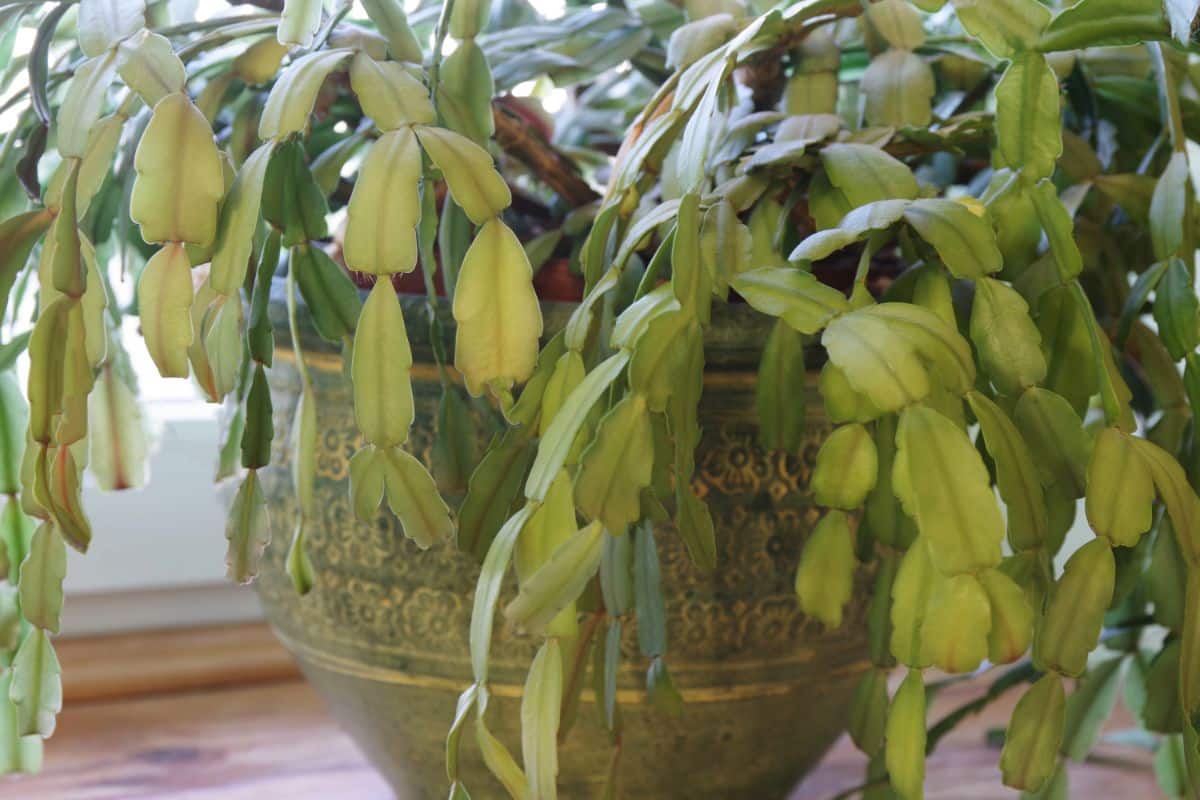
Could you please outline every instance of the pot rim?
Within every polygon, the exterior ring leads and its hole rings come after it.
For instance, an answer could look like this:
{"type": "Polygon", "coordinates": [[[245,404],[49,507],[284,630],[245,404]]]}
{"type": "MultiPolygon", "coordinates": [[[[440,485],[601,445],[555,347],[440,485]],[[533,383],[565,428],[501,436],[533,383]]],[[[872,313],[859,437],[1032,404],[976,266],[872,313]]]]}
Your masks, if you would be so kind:
{"type": "MultiPolygon", "coordinates": [[[[748,372],[757,373],[767,339],[777,321],[744,303],[714,303],[711,323],[705,330],[705,371],[748,372]]],[[[433,362],[433,348],[428,313],[428,298],[423,294],[398,293],[414,360],[433,362]]],[[[286,306],[286,278],[276,275],[273,279],[268,312],[276,334],[276,348],[292,349],[286,306]]],[[[311,316],[302,296],[297,296],[297,322],[301,338],[301,349],[307,353],[339,354],[342,345],[321,339],[312,324],[311,316]]],[[[551,300],[539,300],[543,316],[543,331],[540,347],[565,327],[578,302],[551,300]]],[[[443,333],[443,346],[451,363],[457,327],[447,298],[438,296],[435,308],[443,333]]],[[[823,350],[814,338],[805,345],[807,368],[811,371],[819,369],[826,359],[823,350]]],[[[365,300],[369,290],[359,289],[359,297],[365,300]]]]}

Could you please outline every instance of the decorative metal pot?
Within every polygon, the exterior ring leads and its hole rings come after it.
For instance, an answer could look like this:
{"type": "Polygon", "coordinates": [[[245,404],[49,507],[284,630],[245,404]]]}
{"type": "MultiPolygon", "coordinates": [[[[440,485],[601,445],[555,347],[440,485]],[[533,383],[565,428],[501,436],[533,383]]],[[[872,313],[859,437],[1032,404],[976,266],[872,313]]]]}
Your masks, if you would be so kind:
{"type": "MultiPolygon", "coordinates": [[[[792,586],[802,543],[818,517],[807,484],[817,449],[828,429],[815,390],[808,393],[808,433],[801,453],[765,452],[756,445],[754,381],[768,322],[745,306],[716,308],[706,343],[707,364],[695,487],[711,508],[717,531],[719,567],[709,576],[695,570],[673,530],[658,536],[668,613],[669,667],[685,702],[682,717],[671,718],[645,701],[645,660],[638,656],[636,637],[627,629],[618,691],[624,720],[618,796],[632,798],[782,798],[842,732],[855,682],[865,667],[865,583],[840,630],[827,631],[800,613],[792,586]]],[[[402,798],[445,797],[444,742],[459,692],[471,684],[467,630],[479,565],[447,541],[422,552],[402,536],[398,522],[384,513],[371,525],[355,520],[348,499],[348,464],[361,442],[353,420],[351,388],[336,350],[316,337],[301,306],[299,323],[317,399],[321,443],[316,490],[322,520],[309,531],[308,546],[317,584],[304,598],[296,595],[282,567],[296,514],[289,474],[291,422],[300,387],[281,301],[272,305],[278,347],[271,375],[278,448],[266,482],[274,534],[257,585],[268,619],[339,721],[402,798]]],[[[590,691],[585,689],[578,719],[560,750],[560,796],[573,799],[598,796],[613,754],[590,691]]],[[[536,644],[499,623],[492,651],[490,726],[519,757],[519,697],[536,644]]],[[[409,447],[428,462],[440,387],[432,363],[425,300],[414,296],[403,303],[413,350],[416,417],[409,447]]],[[[461,770],[476,798],[503,797],[503,790],[486,770],[470,737],[465,737],[461,770]]],[[[548,333],[563,326],[570,306],[548,303],[544,309],[548,333]]]]}

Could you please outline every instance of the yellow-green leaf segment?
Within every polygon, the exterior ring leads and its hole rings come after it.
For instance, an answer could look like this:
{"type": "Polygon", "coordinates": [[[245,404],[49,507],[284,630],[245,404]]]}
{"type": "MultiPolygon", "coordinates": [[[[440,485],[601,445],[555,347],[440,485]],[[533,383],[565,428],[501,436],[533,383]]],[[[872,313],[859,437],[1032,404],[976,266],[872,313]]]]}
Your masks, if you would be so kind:
{"type": "MultiPolygon", "coordinates": [[[[318,0],[286,0],[280,18],[252,19],[232,39],[255,37],[225,68],[206,72],[196,57],[230,40],[149,30],[144,0],[79,0],[78,53],[51,114],[44,84],[30,105],[58,151],[55,169],[36,205],[0,225],[0,278],[18,272],[34,249],[37,298],[24,400],[10,371],[0,367],[0,576],[17,586],[0,605],[18,624],[20,642],[0,652],[0,714],[15,732],[0,768],[34,769],[62,698],[52,640],[61,616],[66,544],[85,550],[92,534],[79,495],[85,465],[116,488],[140,482],[145,452],[101,259],[80,227],[124,138],[134,138],[128,215],[149,250],[135,299],[148,352],[163,377],[192,377],[206,398],[232,410],[218,474],[242,474],[227,528],[230,577],[251,580],[270,529],[261,472],[272,461],[273,409],[266,377],[276,351],[268,312],[273,275],[284,261],[291,340],[302,383],[291,447],[298,515],[286,566],[298,592],[314,585],[304,537],[317,517],[314,483],[322,419],[301,346],[300,300],[319,335],[345,347],[357,426],[366,442],[350,463],[352,508],[369,522],[385,502],[420,547],[455,536],[455,524],[432,476],[406,447],[414,415],[412,345],[392,278],[421,266],[444,407],[452,410],[460,385],[502,414],[507,424],[475,471],[459,515],[458,544],[482,560],[469,633],[473,679],[460,698],[446,745],[451,797],[464,796],[457,749],[469,725],[490,770],[513,797],[554,798],[565,707],[589,653],[620,646],[624,626],[636,622],[650,698],[678,697],[671,680],[654,528],[671,522],[699,569],[717,569],[718,530],[692,483],[712,301],[739,298],[775,322],[755,393],[772,446],[800,446],[807,345],[821,345],[819,389],[833,431],[823,439],[809,488],[823,514],[803,548],[795,583],[799,608],[823,625],[841,626],[865,572],[873,586],[867,617],[872,667],[853,698],[850,733],[871,759],[871,774],[906,800],[922,796],[926,753],[942,732],[927,723],[924,669],[966,674],[989,662],[1030,684],[1015,709],[999,764],[1006,784],[1033,794],[1066,777],[1060,759],[1088,749],[1065,679],[1085,675],[1126,570],[1144,568],[1153,618],[1169,630],[1168,699],[1189,762],[1200,763],[1200,501],[1195,493],[1200,332],[1194,286],[1196,148],[1180,106],[1178,73],[1193,22],[1182,2],[1085,0],[1055,13],[1040,0],[802,0],[755,17],[738,7],[681,25],[669,39],[671,66],[606,167],[607,186],[576,256],[586,287],[565,328],[546,343],[526,245],[503,219],[513,194],[493,161],[492,70],[481,35],[492,14],[487,0],[445,2],[427,59],[397,0],[363,2],[375,31],[343,30],[318,0]],[[1086,47],[1148,42],[1170,158],[1156,174],[1110,175],[1087,143],[1064,136],[1063,78],[1086,47]],[[522,695],[520,757],[488,729],[489,659],[499,595],[511,566],[520,591],[503,610],[507,623],[540,640],[522,695]],[[955,54],[926,32],[932,14],[959,27],[994,114],[933,100],[955,54]],[[1103,247],[1081,247],[1098,206],[1111,217],[1119,213],[1145,222],[1148,262],[1102,274],[1103,247]],[[340,158],[318,164],[306,149],[333,84],[349,88],[366,118],[340,158]],[[990,181],[949,192],[923,155],[989,147],[990,181]],[[330,238],[327,202],[353,152],[358,164],[339,237],[345,267],[374,281],[364,300],[322,242],[330,238]],[[228,90],[239,85],[271,87],[253,113],[236,110],[230,138],[213,138],[228,90]],[[440,269],[456,327],[453,367],[443,351],[434,276],[440,269]],[[1055,566],[1080,499],[1095,536],[1055,566]],[[821,266],[848,256],[853,279],[844,292],[822,279],[821,266]],[[1125,380],[1139,369],[1161,415],[1147,416],[1125,380]],[[775,111],[738,118],[738,80],[775,111]],[[439,220],[470,232],[463,253],[439,247],[439,220]],[[764,55],[788,63],[774,86],[752,85],[764,55]],[[853,26],[864,69],[844,71],[843,32],[853,26]],[[1101,292],[1127,307],[1114,322],[1094,312],[1101,292]],[[890,258],[908,269],[880,285],[875,267],[890,258]],[[885,678],[899,664],[908,674],[890,699],[885,678]],[[1152,302],[1155,327],[1138,319],[1152,302]]],[[[604,721],[619,742],[620,716],[608,710],[604,721]]]]}

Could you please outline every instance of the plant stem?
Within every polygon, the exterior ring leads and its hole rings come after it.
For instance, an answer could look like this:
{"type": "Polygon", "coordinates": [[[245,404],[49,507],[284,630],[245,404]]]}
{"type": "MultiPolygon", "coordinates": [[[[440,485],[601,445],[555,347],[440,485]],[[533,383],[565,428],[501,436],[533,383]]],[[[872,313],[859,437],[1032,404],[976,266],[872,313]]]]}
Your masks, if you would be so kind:
{"type": "Polygon", "coordinates": [[[926,751],[927,756],[933,752],[940,741],[962,720],[969,716],[979,713],[988,705],[1013,688],[1023,683],[1031,682],[1040,674],[1030,661],[1023,661],[1011,668],[990,685],[983,695],[967,702],[950,711],[928,729],[926,751]]]}
{"type": "MultiPolygon", "coordinates": [[[[168,38],[196,33],[204,33],[214,31],[227,26],[240,26],[248,22],[271,20],[278,21],[279,13],[258,13],[216,18],[194,22],[149,29],[153,32],[168,38]]],[[[236,36],[231,38],[237,38],[248,33],[245,29],[239,28],[236,36]]]]}
{"type": "MultiPolygon", "coordinates": [[[[439,227],[436,199],[433,192],[432,166],[425,156],[421,194],[422,210],[418,240],[423,277],[425,285],[430,321],[433,350],[444,389],[448,389],[448,376],[444,368],[445,355],[442,351],[441,330],[436,311],[437,298],[433,275],[437,265],[434,247],[439,227]]],[[[447,33],[448,23],[454,0],[443,0],[436,27],[429,71],[430,101],[434,111],[434,118],[439,120],[438,107],[438,85],[442,50],[447,33]]],[[[453,285],[446,275],[444,281],[447,298],[453,299],[453,285]]]]}
{"type": "Polygon", "coordinates": [[[311,386],[310,377],[304,360],[300,342],[297,318],[295,273],[292,265],[289,260],[286,282],[286,297],[289,331],[298,372],[303,386],[307,387],[311,386]]]}
{"type": "Polygon", "coordinates": [[[1135,172],[1138,175],[1148,175],[1160,148],[1165,144],[1168,134],[1164,131],[1160,131],[1148,148],[1144,156],[1139,162],[1135,172]]]}
{"type": "Polygon", "coordinates": [[[875,255],[882,245],[887,236],[886,232],[875,232],[868,239],[858,262],[854,279],[856,289],[860,286],[865,289],[871,263],[875,255]]]}
{"type": "MultiPolygon", "coordinates": [[[[570,699],[575,696],[575,688],[582,675],[587,663],[587,656],[589,645],[599,625],[606,616],[605,612],[601,611],[594,613],[589,617],[579,638],[570,672],[564,685],[563,698],[560,710],[560,720],[569,718],[567,713],[570,699]]],[[[568,728],[560,728],[557,738],[560,743],[564,741],[568,728]]]]}
{"type": "MultiPolygon", "coordinates": [[[[258,23],[254,25],[244,24],[242,19],[237,20],[235,25],[227,24],[207,26],[211,32],[207,35],[194,40],[179,48],[177,55],[183,63],[189,62],[196,56],[208,50],[214,49],[229,42],[236,41],[253,33],[262,33],[273,31],[277,25],[278,15],[254,15],[244,18],[247,22],[258,23]],[[221,28],[229,28],[222,32],[221,28]]],[[[174,32],[170,35],[183,35],[187,32],[174,32]]],[[[167,32],[173,29],[162,29],[167,32]]]]}
{"type": "MultiPolygon", "coordinates": [[[[1030,661],[1022,661],[1009,669],[988,687],[984,694],[959,706],[945,715],[927,730],[926,757],[932,754],[941,740],[948,733],[964,718],[979,713],[989,704],[1016,686],[1033,680],[1039,674],[1030,661]]],[[[887,785],[889,779],[886,773],[881,776],[844,790],[832,796],[829,800],[846,800],[871,788],[887,785]]]]}
{"type": "Polygon", "coordinates": [[[318,32],[311,47],[307,52],[314,52],[324,47],[333,31],[336,27],[352,8],[353,3],[349,0],[347,0],[338,7],[330,18],[326,23],[318,32]]]}
{"type": "Polygon", "coordinates": [[[33,45],[30,52],[27,69],[28,73],[28,84],[31,94],[32,105],[43,125],[49,127],[53,122],[48,95],[48,56],[50,43],[55,35],[60,20],[71,7],[71,3],[62,3],[54,8],[43,18],[38,26],[33,45]]]}
{"type": "MultiPolygon", "coordinates": [[[[1168,132],[1174,153],[1186,158],[1187,138],[1184,126],[1177,81],[1168,62],[1161,42],[1154,42],[1148,45],[1157,80],[1164,127],[1168,132]]],[[[1194,221],[1195,197],[1193,187],[1184,186],[1183,235],[1177,255],[1181,257],[1191,274],[1195,274],[1195,260],[1194,221]]]]}
{"type": "Polygon", "coordinates": [[[1177,83],[1172,78],[1170,66],[1167,62],[1161,41],[1148,44],[1152,63],[1157,79],[1164,127],[1169,133],[1174,152],[1184,152],[1187,140],[1183,122],[1177,83]]]}
{"type": "Polygon", "coordinates": [[[437,90],[439,81],[443,47],[448,33],[448,27],[454,4],[454,0],[443,0],[440,13],[436,24],[429,73],[430,91],[435,110],[437,106],[437,90]]]}
{"type": "Polygon", "coordinates": [[[238,0],[241,4],[249,5],[270,11],[279,12],[283,10],[283,4],[282,0],[238,0]]]}
{"type": "MultiPolygon", "coordinates": [[[[438,230],[438,214],[431,165],[426,156],[421,187],[421,217],[418,227],[418,240],[419,258],[426,295],[426,304],[429,317],[431,347],[444,392],[450,390],[450,377],[446,369],[446,358],[442,325],[438,313],[438,298],[434,279],[438,264],[434,246],[438,230]]],[[[450,281],[445,279],[447,298],[452,298],[450,281]]]]}

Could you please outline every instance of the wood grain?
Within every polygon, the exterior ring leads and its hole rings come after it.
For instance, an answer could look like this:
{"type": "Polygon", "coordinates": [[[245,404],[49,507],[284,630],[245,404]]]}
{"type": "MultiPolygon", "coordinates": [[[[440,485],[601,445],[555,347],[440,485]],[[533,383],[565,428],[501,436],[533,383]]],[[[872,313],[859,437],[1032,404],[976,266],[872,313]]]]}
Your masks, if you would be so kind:
{"type": "Polygon", "coordinates": [[[60,717],[58,731],[49,743],[42,775],[19,777],[0,783],[0,797],[36,798],[40,800],[144,800],[148,798],[184,798],[191,800],[251,800],[319,798],[355,800],[382,800],[391,796],[387,786],[368,766],[347,737],[339,732],[314,692],[299,680],[280,684],[73,704],[60,717]]]}
{"type": "MultiPolygon", "coordinates": [[[[223,628],[60,643],[68,675],[88,669],[89,676],[77,675],[55,737],[49,742],[43,774],[0,780],[0,796],[60,800],[143,800],[147,798],[197,800],[383,800],[393,795],[345,735],[339,730],[314,692],[298,678],[281,648],[261,624],[223,628]],[[234,682],[221,688],[197,689],[226,681],[234,682]]],[[[987,730],[1002,725],[1018,696],[1014,691],[980,716],[968,719],[942,743],[927,765],[926,797],[932,800],[1010,800],[1017,795],[999,785],[998,750],[987,745],[987,730]]],[[[1137,749],[1101,743],[1092,762],[1070,765],[1071,798],[1160,798],[1150,767],[1150,755],[1137,749]]],[[[792,795],[790,800],[823,800],[862,781],[865,761],[844,736],[819,767],[792,795]]],[[[930,718],[935,719],[978,692],[986,682],[978,680],[950,687],[937,696],[930,718]]],[[[1118,730],[1132,725],[1129,713],[1120,707],[1106,729],[1118,730]]]]}
{"type": "Polygon", "coordinates": [[[299,670],[290,656],[264,623],[249,623],[241,625],[179,629],[64,639],[54,642],[64,669],[64,694],[66,704],[99,699],[136,697],[151,694],[276,681],[299,678],[299,670]]]}

